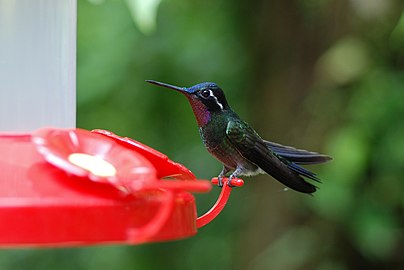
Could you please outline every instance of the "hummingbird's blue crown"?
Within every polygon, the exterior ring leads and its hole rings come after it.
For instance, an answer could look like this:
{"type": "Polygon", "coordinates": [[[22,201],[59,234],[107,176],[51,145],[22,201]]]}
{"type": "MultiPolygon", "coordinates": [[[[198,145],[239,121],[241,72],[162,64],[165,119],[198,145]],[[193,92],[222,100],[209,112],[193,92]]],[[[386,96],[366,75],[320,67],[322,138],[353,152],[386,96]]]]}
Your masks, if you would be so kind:
{"type": "Polygon", "coordinates": [[[187,89],[189,93],[196,93],[198,91],[206,89],[215,89],[220,88],[216,83],[212,82],[204,82],[197,84],[188,88],[187,89]]]}

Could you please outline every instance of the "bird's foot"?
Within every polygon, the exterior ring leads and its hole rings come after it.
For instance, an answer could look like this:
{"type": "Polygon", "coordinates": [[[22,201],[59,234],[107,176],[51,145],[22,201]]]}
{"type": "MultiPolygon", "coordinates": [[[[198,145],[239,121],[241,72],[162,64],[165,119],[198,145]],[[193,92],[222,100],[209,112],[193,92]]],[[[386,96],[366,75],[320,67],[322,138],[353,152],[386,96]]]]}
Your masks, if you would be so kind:
{"type": "Polygon", "coordinates": [[[219,181],[219,177],[215,177],[214,179],[213,177],[211,181],[213,185],[216,185],[221,188],[225,185],[232,188],[235,187],[241,187],[244,185],[244,181],[243,180],[236,177],[225,178],[229,181],[227,181],[223,179],[224,178],[220,179],[220,183],[219,181]]]}
{"type": "Polygon", "coordinates": [[[227,185],[232,188],[232,187],[236,187],[232,184],[232,181],[233,177],[231,176],[228,178],[227,185]]]}
{"type": "Polygon", "coordinates": [[[223,186],[223,176],[220,176],[219,174],[218,179],[218,185],[217,183],[218,187],[222,188],[223,186]]]}
{"type": "Polygon", "coordinates": [[[238,175],[242,172],[241,168],[238,167],[230,176],[228,179],[227,184],[229,187],[233,187],[237,186],[237,184],[235,185],[232,184],[232,181],[235,177],[236,179],[238,175]]]}
{"type": "MultiPolygon", "coordinates": [[[[218,187],[222,188],[224,184],[224,180],[222,179],[225,177],[220,177],[219,175],[218,180],[218,187]]],[[[231,176],[226,182],[226,184],[230,187],[235,187],[231,182],[233,178],[231,176]]]]}

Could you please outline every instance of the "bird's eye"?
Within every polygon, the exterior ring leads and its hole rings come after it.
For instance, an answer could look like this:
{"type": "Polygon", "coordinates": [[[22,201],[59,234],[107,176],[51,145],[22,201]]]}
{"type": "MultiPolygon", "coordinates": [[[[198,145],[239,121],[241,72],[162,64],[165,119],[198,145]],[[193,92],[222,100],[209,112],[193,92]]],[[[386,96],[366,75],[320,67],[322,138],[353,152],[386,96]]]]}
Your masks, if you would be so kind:
{"type": "Polygon", "coordinates": [[[201,91],[201,96],[205,98],[208,98],[211,94],[211,90],[208,90],[206,89],[201,91]]]}

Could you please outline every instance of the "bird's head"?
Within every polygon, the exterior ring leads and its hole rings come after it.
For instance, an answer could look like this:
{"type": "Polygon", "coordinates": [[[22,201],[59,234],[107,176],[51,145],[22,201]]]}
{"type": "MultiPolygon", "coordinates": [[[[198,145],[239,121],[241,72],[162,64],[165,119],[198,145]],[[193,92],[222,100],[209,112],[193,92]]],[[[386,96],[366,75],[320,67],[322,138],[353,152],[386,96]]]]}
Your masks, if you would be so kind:
{"type": "Polygon", "coordinates": [[[172,89],[177,91],[185,95],[188,99],[190,103],[196,118],[199,126],[204,126],[210,121],[212,113],[219,113],[230,109],[224,94],[221,88],[216,84],[212,82],[206,82],[200,83],[188,88],[175,86],[151,80],[147,80],[147,82],[160,86],[172,89]]]}

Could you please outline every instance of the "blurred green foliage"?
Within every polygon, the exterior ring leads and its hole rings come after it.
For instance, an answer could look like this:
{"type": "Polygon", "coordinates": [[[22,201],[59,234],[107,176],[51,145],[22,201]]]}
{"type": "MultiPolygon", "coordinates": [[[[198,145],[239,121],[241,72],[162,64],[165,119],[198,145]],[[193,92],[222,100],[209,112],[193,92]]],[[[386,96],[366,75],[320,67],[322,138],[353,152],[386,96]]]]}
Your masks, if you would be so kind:
{"type": "MultiPolygon", "coordinates": [[[[217,175],[221,167],[205,150],[200,141],[192,112],[185,98],[173,92],[148,85],[143,80],[153,79],[182,86],[189,86],[202,81],[214,81],[223,87],[233,108],[256,128],[263,137],[271,140],[327,153],[335,157],[333,162],[315,168],[323,182],[314,197],[283,190],[282,186],[267,176],[248,179],[244,188],[236,190],[223,213],[194,237],[179,241],[132,246],[111,246],[64,249],[4,250],[0,253],[0,269],[307,269],[404,269],[404,3],[399,0],[316,0],[273,1],[257,0],[242,1],[220,0],[195,1],[177,0],[166,1],[152,0],[79,0],[78,5],[78,126],[86,129],[101,128],[139,140],[165,153],[173,159],[184,164],[202,178],[208,179],[217,175]]],[[[199,213],[205,213],[220,192],[215,188],[210,194],[197,195],[199,213]]]]}

